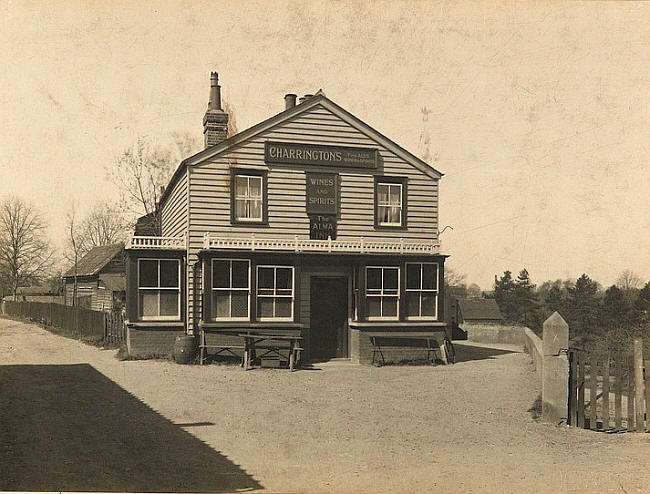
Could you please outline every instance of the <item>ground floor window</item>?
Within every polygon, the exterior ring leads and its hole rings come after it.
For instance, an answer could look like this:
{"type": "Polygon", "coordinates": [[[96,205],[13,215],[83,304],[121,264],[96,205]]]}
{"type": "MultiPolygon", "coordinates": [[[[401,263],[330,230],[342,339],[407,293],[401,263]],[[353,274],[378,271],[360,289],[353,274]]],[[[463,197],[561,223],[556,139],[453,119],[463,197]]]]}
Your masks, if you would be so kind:
{"type": "Polygon", "coordinates": [[[390,267],[368,266],[366,269],[366,284],[367,314],[369,319],[397,319],[398,315],[399,299],[399,267],[390,267]]]}
{"type": "Polygon", "coordinates": [[[406,263],[406,286],[405,290],[406,298],[406,314],[408,318],[435,318],[437,315],[438,291],[438,265],[434,263],[406,263]]]}
{"type": "Polygon", "coordinates": [[[212,319],[249,319],[250,297],[250,260],[225,259],[212,259],[212,319]]]}
{"type": "Polygon", "coordinates": [[[293,320],[294,284],[294,268],[291,266],[263,266],[261,265],[257,267],[257,317],[261,320],[293,320]]]}
{"type": "Polygon", "coordinates": [[[180,315],[180,261],[176,259],[138,259],[138,316],[144,320],[163,320],[178,319],[180,315]]]}

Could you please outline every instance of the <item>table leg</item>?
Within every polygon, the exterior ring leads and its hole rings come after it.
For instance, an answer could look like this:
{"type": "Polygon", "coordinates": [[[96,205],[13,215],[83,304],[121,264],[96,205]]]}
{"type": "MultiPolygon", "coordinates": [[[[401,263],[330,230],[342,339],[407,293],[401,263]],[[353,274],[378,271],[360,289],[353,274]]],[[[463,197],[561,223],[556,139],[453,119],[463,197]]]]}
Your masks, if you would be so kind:
{"type": "Polygon", "coordinates": [[[204,361],[205,341],[205,334],[204,330],[201,330],[201,336],[200,361],[200,365],[203,365],[204,361]]]}
{"type": "Polygon", "coordinates": [[[448,360],[446,352],[446,349],[444,341],[443,341],[442,345],[439,346],[441,353],[441,358],[444,364],[446,365],[449,363],[448,360]]]}

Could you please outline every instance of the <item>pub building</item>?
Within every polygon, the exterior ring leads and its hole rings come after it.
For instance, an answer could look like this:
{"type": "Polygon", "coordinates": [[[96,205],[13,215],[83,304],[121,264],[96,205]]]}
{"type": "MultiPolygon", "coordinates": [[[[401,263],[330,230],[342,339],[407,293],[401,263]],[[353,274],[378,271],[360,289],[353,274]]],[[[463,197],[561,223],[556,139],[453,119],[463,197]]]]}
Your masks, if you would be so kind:
{"type": "Polygon", "coordinates": [[[165,190],[157,207],[160,228],[152,235],[132,237],[127,246],[127,348],[131,355],[171,354],[177,335],[199,334],[205,351],[242,355],[242,333],[301,337],[302,360],[345,358],[357,363],[370,363],[377,355],[379,342],[383,341],[382,357],[395,361],[409,358],[415,350],[408,336],[429,338],[426,344],[444,347],[446,330],[443,311],[443,270],[446,256],[438,252],[438,184],[442,174],[326,97],[322,90],[297,100],[294,94],[285,95],[283,111],[235,135],[227,136],[228,115],[222,109],[217,73],[212,73],[209,103],[203,121],[205,149],[181,161],[165,190]]]}

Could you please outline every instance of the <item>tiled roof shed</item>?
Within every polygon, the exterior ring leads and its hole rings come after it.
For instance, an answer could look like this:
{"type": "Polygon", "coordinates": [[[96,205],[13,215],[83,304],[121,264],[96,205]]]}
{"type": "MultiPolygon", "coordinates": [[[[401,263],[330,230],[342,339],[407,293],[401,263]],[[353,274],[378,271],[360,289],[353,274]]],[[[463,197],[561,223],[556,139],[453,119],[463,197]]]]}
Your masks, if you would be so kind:
{"type": "MultiPolygon", "coordinates": [[[[77,262],[77,276],[91,276],[95,275],[111,261],[117,255],[123,250],[123,244],[114,244],[111,245],[95,247],[89,251],[86,255],[77,262]]],[[[74,266],[72,266],[64,275],[64,277],[75,277],[74,266]]]]}
{"type": "Polygon", "coordinates": [[[466,322],[495,321],[500,322],[504,320],[495,299],[459,299],[458,301],[461,319],[466,322]]]}

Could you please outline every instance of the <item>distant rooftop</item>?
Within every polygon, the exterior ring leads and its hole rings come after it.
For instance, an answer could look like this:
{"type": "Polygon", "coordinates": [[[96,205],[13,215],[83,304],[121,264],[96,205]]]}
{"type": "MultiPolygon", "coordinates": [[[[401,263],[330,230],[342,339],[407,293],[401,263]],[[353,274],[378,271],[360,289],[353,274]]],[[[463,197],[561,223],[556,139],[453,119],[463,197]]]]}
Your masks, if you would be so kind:
{"type": "MultiPolygon", "coordinates": [[[[77,262],[77,276],[91,276],[96,274],[114,258],[123,248],[123,244],[114,244],[111,245],[95,247],[89,251],[86,255],[77,262]]],[[[64,275],[64,277],[70,277],[75,276],[74,267],[73,265],[64,275]]]]}
{"type": "Polygon", "coordinates": [[[462,318],[465,321],[481,320],[498,321],[504,320],[495,299],[476,299],[459,299],[458,302],[462,318]]]}

